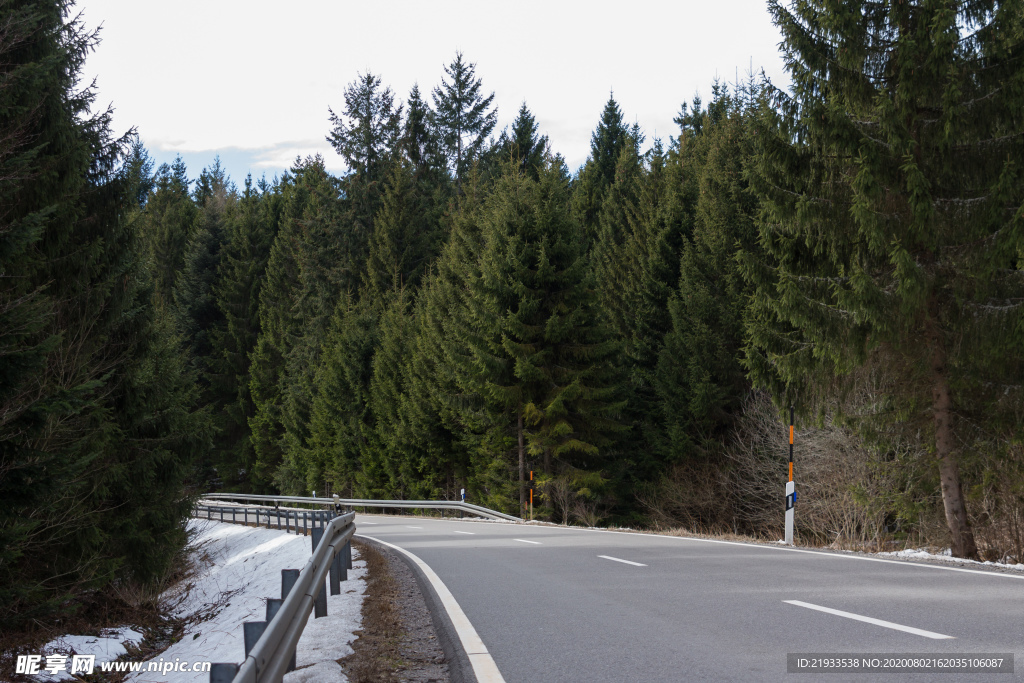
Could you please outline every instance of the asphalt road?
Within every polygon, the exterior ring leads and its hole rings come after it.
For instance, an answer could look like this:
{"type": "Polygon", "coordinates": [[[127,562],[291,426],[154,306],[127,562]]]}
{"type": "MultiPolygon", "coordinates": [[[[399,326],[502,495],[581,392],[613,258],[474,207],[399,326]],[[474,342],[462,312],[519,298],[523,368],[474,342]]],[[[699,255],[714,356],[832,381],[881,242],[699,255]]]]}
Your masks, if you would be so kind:
{"type": "Polygon", "coordinates": [[[446,584],[485,643],[505,680],[566,682],[681,681],[899,681],[1024,680],[1024,573],[1007,574],[955,570],[906,562],[878,562],[840,554],[662,536],[540,526],[358,514],[357,532],[407,549],[428,564],[446,584]],[[1015,674],[921,673],[787,673],[787,653],[931,653],[947,659],[971,653],[1014,653],[1015,674]]]}

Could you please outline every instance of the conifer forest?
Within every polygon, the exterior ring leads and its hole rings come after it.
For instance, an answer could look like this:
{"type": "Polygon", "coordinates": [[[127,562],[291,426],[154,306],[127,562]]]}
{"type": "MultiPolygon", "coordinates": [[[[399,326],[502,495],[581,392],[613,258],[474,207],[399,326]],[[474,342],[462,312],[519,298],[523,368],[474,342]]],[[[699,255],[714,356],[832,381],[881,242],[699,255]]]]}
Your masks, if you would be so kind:
{"type": "Polygon", "coordinates": [[[118,582],[158,580],[180,553],[191,503],[205,491],[384,499],[455,499],[522,516],[534,473],[534,518],[564,523],[781,538],[791,405],[795,414],[798,541],[853,550],[929,543],[964,558],[1024,560],[1024,2],[1020,0],[768,0],[791,81],[784,89],[755,73],[735,83],[709,80],[711,97],[681,97],[675,132],[661,140],[640,129],[612,95],[594,116],[589,159],[570,169],[524,102],[517,112],[496,111],[484,66],[457,51],[432,84],[397,93],[372,70],[356,74],[323,114],[323,134],[349,170],[332,175],[321,157],[300,158],[280,177],[230,178],[215,158],[203,169],[154,163],[137,131],[116,131],[80,71],[99,35],[78,22],[71,0],[0,0],[0,612],[11,625],[70,609],[75,596],[118,582]]]}

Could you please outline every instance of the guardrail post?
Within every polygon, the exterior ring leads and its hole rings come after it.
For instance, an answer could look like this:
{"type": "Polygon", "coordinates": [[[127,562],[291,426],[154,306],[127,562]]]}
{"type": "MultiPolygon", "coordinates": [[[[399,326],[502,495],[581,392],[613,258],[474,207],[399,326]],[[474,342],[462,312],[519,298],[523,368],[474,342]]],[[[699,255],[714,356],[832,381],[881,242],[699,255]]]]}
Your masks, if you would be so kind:
{"type": "Polygon", "coordinates": [[[259,622],[243,622],[243,633],[245,656],[248,657],[251,651],[265,630],[267,625],[266,621],[259,622]]]}
{"type": "MultiPolygon", "coordinates": [[[[345,569],[352,569],[352,560],[351,541],[346,541],[343,551],[345,558],[345,569]]],[[[346,581],[347,579],[347,573],[346,575],[346,581]]]]}
{"type": "Polygon", "coordinates": [[[269,624],[280,609],[283,603],[283,599],[268,598],[266,605],[266,622],[269,624]]]}
{"type": "Polygon", "coordinates": [[[340,582],[347,579],[347,572],[343,564],[343,549],[339,549],[334,555],[331,562],[329,571],[330,583],[330,591],[331,595],[340,595],[340,582]]]}
{"type": "MultiPolygon", "coordinates": [[[[319,586],[312,586],[315,591],[314,600],[314,618],[327,617],[327,594],[325,584],[321,582],[319,586]]],[[[311,532],[312,549],[314,554],[324,535],[324,528],[312,527],[311,532]]]]}
{"type": "Polygon", "coordinates": [[[231,683],[237,674],[239,668],[239,664],[229,663],[211,663],[209,683],[231,683]]]}
{"type": "Polygon", "coordinates": [[[236,521],[236,508],[232,507],[232,523],[235,523],[236,521]]]}
{"type": "MultiPolygon", "coordinates": [[[[282,589],[281,598],[282,602],[288,595],[299,578],[300,570],[296,569],[284,569],[282,572],[282,589]]],[[[294,671],[296,667],[296,656],[293,651],[288,668],[289,671],[294,671]]]]}

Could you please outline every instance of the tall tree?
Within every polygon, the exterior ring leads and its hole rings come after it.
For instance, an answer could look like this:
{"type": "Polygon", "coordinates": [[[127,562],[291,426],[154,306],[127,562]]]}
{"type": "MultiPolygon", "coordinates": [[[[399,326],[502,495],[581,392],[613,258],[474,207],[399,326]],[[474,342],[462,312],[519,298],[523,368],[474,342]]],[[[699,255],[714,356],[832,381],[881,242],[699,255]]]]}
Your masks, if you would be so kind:
{"type": "Polygon", "coordinates": [[[475,64],[465,61],[461,52],[456,52],[455,59],[445,69],[447,76],[433,92],[437,126],[441,141],[447,152],[459,193],[472,162],[485,148],[487,141],[497,122],[497,109],[491,109],[494,93],[484,96],[481,91],[483,81],[475,76],[475,64]]]}
{"type": "Polygon", "coordinates": [[[765,111],[751,180],[765,204],[760,240],[771,257],[765,262],[749,259],[749,272],[755,284],[748,354],[751,371],[759,382],[775,387],[781,400],[806,398],[811,384],[844,376],[868,360],[882,363],[898,380],[873,419],[919,432],[934,456],[954,556],[978,556],[964,497],[959,460],[971,450],[991,447],[990,436],[1019,430],[1024,284],[1022,277],[1024,187],[1019,160],[1024,158],[1024,65],[1019,56],[1024,17],[1020,2],[991,0],[963,4],[920,0],[897,3],[809,1],[787,7],[774,0],[768,6],[784,37],[783,50],[793,83],[792,96],[773,90],[775,109],[765,111]]]}
{"type": "Polygon", "coordinates": [[[382,87],[381,78],[368,71],[346,86],[344,93],[345,107],[343,115],[339,116],[329,107],[329,119],[333,127],[326,139],[345,161],[351,173],[365,178],[368,183],[382,180],[389,165],[389,157],[396,151],[401,134],[402,107],[394,103],[394,95],[389,87],[382,87]]]}
{"type": "Polygon", "coordinates": [[[510,131],[503,130],[495,146],[494,155],[498,157],[499,164],[506,163],[511,159],[517,160],[521,169],[536,180],[549,152],[548,136],[538,136],[539,127],[533,114],[527,107],[524,100],[510,131]]]}
{"type": "Polygon", "coordinates": [[[4,5],[4,29],[0,34],[0,207],[0,409],[0,616],[13,627],[51,611],[72,611],[81,590],[100,588],[113,581],[152,580],[167,569],[185,541],[184,524],[192,504],[184,488],[192,460],[205,446],[210,430],[196,411],[194,389],[173,333],[154,316],[151,286],[136,229],[142,173],[130,163],[131,134],[116,140],[110,133],[111,110],[96,110],[94,90],[77,88],[84,60],[98,39],[71,16],[72,2],[25,0],[4,5]]]}
{"type": "Polygon", "coordinates": [[[610,359],[616,347],[599,320],[591,277],[585,253],[585,243],[570,214],[567,181],[556,163],[544,167],[537,182],[513,166],[499,181],[484,210],[480,276],[470,284],[470,306],[474,321],[466,341],[471,353],[471,363],[464,373],[465,388],[479,395],[492,414],[487,444],[488,456],[503,461],[505,448],[517,454],[519,508],[525,503],[526,452],[544,462],[544,469],[551,473],[556,459],[577,467],[598,469],[620,426],[616,417],[622,406],[615,395],[620,391],[610,359]]]}
{"type": "Polygon", "coordinates": [[[178,156],[172,165],[162,164],[157,171],[154,189],[146,203],[146,209],[141,226],[155,277],[155,296],[157,304],[162,310],[173,311],[173,292],[177,277],[183,268],[188,244],[193,233],[198,211],[189,191],[190,184],[185,164],[178,156]]]}
{"type": "Polygon", "coordinates": [[[255,348],[260,328],[258,307],[268,258],[280,218],[280,193],[263,182],[254,187],[251,177],[247,177],[236,211],[228,218],[214,292],[215,302],[225,322],[213,334],[215,355],[211,365],[214,373],[212,391],[216,393],[218,435],[214,462],[218,474],[226,487],[251,487],[255,460],[248,421],[255,414],[250,387],[250,356],[255,348]]]}

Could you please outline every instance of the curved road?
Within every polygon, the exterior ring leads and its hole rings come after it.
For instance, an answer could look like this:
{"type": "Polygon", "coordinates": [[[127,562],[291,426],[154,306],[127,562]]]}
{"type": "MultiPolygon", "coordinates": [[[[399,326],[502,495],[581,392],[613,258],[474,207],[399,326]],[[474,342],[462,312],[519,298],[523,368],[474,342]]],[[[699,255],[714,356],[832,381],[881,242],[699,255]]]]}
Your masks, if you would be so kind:
{"type": "Polygon", "coordinates": [[[697,539],[557,527],[358,514],[358,534],[399,546],[421,558],[443,580],[477,631],[506,681],[607,682],[637,681],[882,680],[1024,680],[1024,575],[870,559],[852,555],[697,539]],[[967,653],[1014,653],[1015,674],[864,674],[787,673],[787,653],[933,653],[945,656],[967,653]]]}

